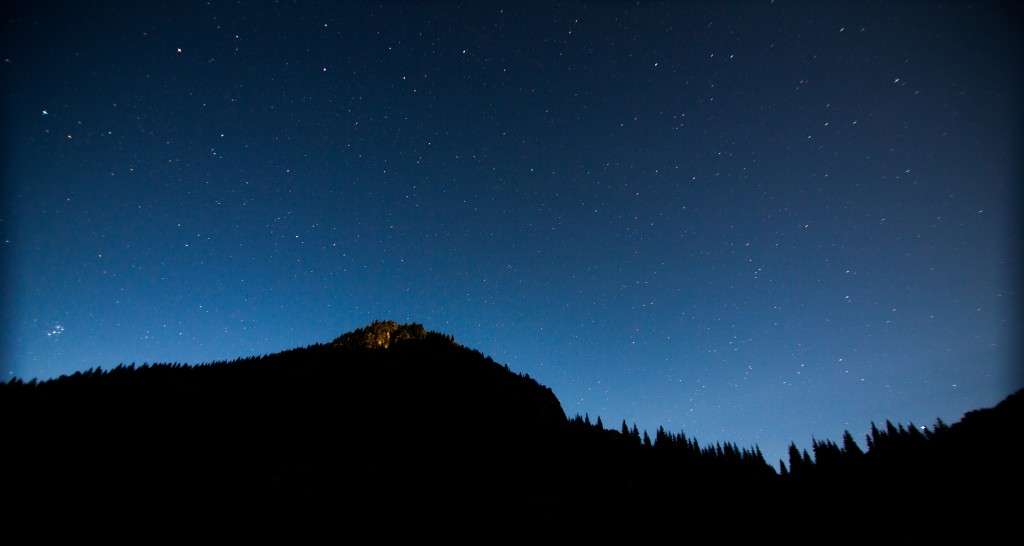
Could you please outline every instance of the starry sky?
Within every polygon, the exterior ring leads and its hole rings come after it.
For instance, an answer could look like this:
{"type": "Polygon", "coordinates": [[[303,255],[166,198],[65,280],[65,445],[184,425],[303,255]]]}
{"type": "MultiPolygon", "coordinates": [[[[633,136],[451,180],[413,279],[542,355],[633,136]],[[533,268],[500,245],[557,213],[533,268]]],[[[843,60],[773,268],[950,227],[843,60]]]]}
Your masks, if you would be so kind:
{"type": "Polygon", "coordinates": [[[587,414],[617,428],[623,419],[653,433],[658,426],[699,439],[760,446],[770,463],[782,457],[790,441],[809,448],[812,437],[838,439],[845,428],[861,439],[873,420],[931,425],[995,403],[1021,386],[1021,270],[1022,10],[1011,2],[409,2],[18,2],[4,10],[1,30],[3,377],[42,378],[131,362],[203,362],[270,353],[329,340],[375,319],[423,323],[553,388],[568,415],[587,414]]]}

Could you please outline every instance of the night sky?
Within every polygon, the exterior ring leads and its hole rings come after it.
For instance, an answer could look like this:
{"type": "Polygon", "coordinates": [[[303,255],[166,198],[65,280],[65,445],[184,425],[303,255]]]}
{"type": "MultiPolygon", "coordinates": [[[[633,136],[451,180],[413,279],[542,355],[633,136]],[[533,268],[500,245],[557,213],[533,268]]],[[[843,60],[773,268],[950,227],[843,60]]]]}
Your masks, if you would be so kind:
{"type": "Polygon", "coordinates": [[[423,323],[551,387],[570,417],[580,412],[617,429],[623,419],[653,433],[658,426],[709,442],[757,443],[773,463],[792,441],[809,448],[812,437],[838,439],[846,428],[860,440],[872,422],[954,422],[967,410],[991,405],[1021,386],[1021,307],[1022,59],[1024,28],[1016,2],[764,2],[26,2],[5,9],[2,30],[2,160],[3,376],[41,379],[124,362],[203,362],[270,353],[329,340],[375,319],[423,323]]]}

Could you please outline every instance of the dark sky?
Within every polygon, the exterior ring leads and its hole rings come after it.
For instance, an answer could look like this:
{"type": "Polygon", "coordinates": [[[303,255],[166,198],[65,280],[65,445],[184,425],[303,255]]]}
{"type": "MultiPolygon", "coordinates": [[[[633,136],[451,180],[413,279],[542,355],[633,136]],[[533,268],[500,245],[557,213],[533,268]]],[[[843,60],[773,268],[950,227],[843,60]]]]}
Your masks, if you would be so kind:
{"type": "Polygon", "coordinates": [[[990,405],[1024,384],[1019,368],[1022,145],[1022,24],[1016,2],[765,2],[24,2],[4,12],[2,33],[4,377],[43,378],[125,362],[204,362],[272,352],[329,340],[375,319],[420,322],[551,386],[569,416],[586,413],[616,428],[624,419],[652,432],[660,425],[701,440],[758,444],[772,462],[791,441],[808,448],[812,437],[838,439],[845,428],[861,439],[872,421],[954,422],[967,410],[990,405]]]}

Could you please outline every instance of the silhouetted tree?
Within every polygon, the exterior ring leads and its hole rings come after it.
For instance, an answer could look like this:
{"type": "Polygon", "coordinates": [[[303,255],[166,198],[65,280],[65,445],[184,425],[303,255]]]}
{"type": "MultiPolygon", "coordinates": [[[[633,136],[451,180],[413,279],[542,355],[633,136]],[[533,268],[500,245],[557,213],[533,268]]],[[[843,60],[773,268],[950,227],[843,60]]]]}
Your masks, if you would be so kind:
{"type": "Polygon", "coordinates": [[[830,440],[822,440],[812,439],[812,450],[814,453],[814,462],[816,466],[825,466],[836,467],[842,460],[842,453],[837,444],[830,440]]]}
{"type": "Polygon", "coordinates": [[[789,474],[796,476],[804,474],[805,468],[804,461],[799,450],[795,444],[796,443],[792,441],[788,449],[789,461],[789,474]]]}
{"type": "Polygon", "coordinates": [[[842,437],[843,445],[842,449],[844,457],[851,459],[858,458],[863,456],[863,452],[857,444],[848,430],[845,430],[842,437]]]}
{"type": "Polygon", "coordinates": [[[654,446],[658,448],[666,448],[670,447],[670,438],[668,434],[665,430],[663,426],[659,426],[656,432],[654,442],[654,446]]]}

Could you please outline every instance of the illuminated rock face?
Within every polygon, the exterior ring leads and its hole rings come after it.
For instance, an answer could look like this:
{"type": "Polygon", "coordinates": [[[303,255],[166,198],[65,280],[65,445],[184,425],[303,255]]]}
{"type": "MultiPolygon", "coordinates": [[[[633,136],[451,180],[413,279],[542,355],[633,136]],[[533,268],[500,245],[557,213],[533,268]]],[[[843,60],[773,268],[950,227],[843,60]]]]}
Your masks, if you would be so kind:
{"type": "Polygon", "coordinates": [[[357,329],[341,336],[333,341],[333,346],[354,349],[369,349],[388,348],[393,344],[408,340],[421,340],[427,338],[427,332],[421,324],[413,323],[400,325],[393,321],[375,321],[366,327],[357,329]]]}

